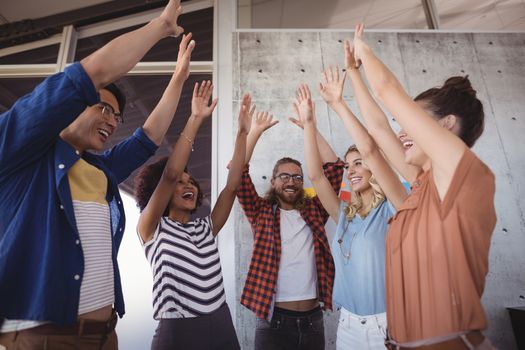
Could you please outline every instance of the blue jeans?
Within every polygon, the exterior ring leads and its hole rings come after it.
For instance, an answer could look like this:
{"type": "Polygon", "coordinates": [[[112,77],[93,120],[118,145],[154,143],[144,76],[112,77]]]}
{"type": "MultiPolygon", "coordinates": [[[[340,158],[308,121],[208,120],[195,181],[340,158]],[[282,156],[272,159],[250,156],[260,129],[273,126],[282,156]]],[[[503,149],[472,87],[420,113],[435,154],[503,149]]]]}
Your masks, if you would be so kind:
{"type": "Polygon", "coordinates": [[[257,321],[255,339],[255,350],[324,350],[325,345],[323,314],[319,306],[315,309],[305,312],[296,312],[275,308],[271,322],[258,318],[257,321]]]}

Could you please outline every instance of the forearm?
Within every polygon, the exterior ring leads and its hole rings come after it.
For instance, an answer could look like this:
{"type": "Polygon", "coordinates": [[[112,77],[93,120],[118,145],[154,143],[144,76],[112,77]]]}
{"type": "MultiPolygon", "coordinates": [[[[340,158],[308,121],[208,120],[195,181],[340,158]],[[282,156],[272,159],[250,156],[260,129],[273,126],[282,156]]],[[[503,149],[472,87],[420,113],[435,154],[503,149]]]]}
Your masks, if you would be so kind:
{"type": "Polygon", "coordinates": [[[317,181],[321,179],[323,175],[323,162],[321,158],[317,141],[317,136],[318,132],[316,127],[313,122],[308,122],[304,124],[304,149],[306,161],[308,175],[310,180],[313,182],[317,181]]]}
{"type": "Polygon", "coordinates": [[[162,18],[156,18],[144,26],[138,29],[120,36],[110,42],[80,62],[91,79],[94,85],[97,90],[116,80],[133,68],[136,64],[151,48],[156,43],[161,39],[169,35],[170,29],[167,23],[162,18]]]}
{"type": "Polygon", "coordinates": [[[245,159],[244,164],[248,164],[250,161],[253,154],[254,149],[262,133],[258,131],[250,131],[247,137],[245,159]]]}
{"type": "Polygon", "coordinates": [[[144,124],[143,129],[150,139],[158,145],[160,145],[174,117],[180,98],[184,82],[184,78],[176,75],[173,75],[160,100],[144,124]]]}
{"type": "Polygon", "coordinates": [[[237,134],[235,145],[234,152],[229,171],[227,180],[226,189],[232,192],[236,192],[241,182],[241,177],[245,159],[246,153],[247,137],[247,133],[240,131],[237,134]]]}
{"type": "Polygon", "coordinates": [[[378,131],[386,129],[391,129],[387,118],[371,94],[363,80],[360,71],[356,68],[347,70],[350,77],[355,94],[357,103],[362,114],[365,123],[369,132],[373,134],[378,131]]]}
{"type": "Polygon", "coordinates": [[[352,112],[349,108],[344,101],[340,101],[331,105],[332,109],[337,113],[342,120],[348,133],[349,133],[364,160],[368,157],[376,147],[375,143],[371,137],[368,132],[357,118],[352,112]]]}
{"type": "Polygon", "coordinates": [[[191,152],[193,148],[193,144],[199,128],[202,123],[202,119],[198,119],[191,115],[172,152],[168,160],[164,173],[164,177],[171,182],[176,181],[186,166],[191,152]]]}
{"type": "Polygon", "coordinates": [[[316,140],[321,161],[324,165],[324,163],[335,162],[338,158],[332,148],[328,143],[326,140],[319,131],[315,127],[316,131],[316,140]]]}

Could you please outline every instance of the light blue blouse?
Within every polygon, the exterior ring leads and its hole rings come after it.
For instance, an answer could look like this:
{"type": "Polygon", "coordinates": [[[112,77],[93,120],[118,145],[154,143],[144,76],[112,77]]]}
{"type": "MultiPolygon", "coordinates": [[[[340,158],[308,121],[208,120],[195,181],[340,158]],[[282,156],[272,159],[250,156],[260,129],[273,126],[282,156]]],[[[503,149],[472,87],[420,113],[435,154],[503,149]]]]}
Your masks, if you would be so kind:
{"type": "Polygon", "coordinates": [[[333,297],[334,304],[338,308],[342,307],[355,314],[363,316],[386,312],[385,279],[385,240],[388,227],[388,220],[395,212],[393,206],[386,200],[375,208],[363,219],[357,214],[350,223],[346,218],[344,210],[348,203],[342,202],[339,212],[339,219],[335,237],[332,243],[332,253],[335,263],[336,270],[333,297]],[[342,238],[342,244],[338,243],[342,238]]]}

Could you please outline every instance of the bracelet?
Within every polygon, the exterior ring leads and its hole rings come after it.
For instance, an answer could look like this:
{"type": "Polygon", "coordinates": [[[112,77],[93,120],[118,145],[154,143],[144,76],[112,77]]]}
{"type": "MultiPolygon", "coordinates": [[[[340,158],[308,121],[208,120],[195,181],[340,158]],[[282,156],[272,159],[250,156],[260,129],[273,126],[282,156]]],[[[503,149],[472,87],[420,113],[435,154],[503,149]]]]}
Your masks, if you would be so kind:
{"type": "Polygon", "coordinates": [[[191,150],[193,153],[194,149],[194,142],[187,136],[183,133],[181,131],[180,136],[184,137],[190,144],[191,146],[191,150]]]}

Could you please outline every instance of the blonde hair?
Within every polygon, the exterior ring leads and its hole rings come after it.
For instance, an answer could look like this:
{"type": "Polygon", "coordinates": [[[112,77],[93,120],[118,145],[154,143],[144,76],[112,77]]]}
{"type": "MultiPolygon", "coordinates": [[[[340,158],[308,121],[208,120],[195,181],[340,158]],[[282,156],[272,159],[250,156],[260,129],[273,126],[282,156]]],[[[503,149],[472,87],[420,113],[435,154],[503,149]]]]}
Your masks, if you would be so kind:
{"type": "MultiPolygon", "coordinates": [[[[362,198],[360,193],[352,191],[351,198],[351,202],[346,206],[344,210],[347,220],[350,221],[354,218],[356,214],[360,212],[363,217],[366,217],[372,210],[380,205],[385,199],[385,195],[378,183],[373,174],[372,175],[369,180],[369,183],[373,191],[373,197],[371,201],[368,206],[364,207],[362,198]]],[[[351,145],[345,154],[345,160],[348,153],[355,152],[359,153],[359,151],[355,145],[351,145]]]]}

